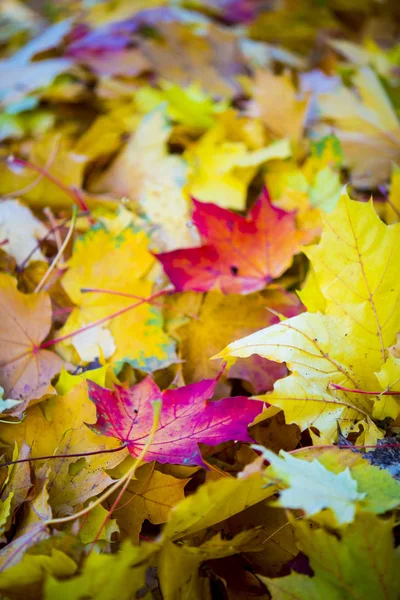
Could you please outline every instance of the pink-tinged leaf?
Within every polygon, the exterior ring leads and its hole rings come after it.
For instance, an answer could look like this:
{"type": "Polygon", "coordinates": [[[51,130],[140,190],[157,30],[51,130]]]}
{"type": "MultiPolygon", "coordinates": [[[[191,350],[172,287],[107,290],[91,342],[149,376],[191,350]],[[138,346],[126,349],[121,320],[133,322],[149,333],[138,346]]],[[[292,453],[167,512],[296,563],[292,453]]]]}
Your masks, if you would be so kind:
{"type": "Polygon", "coordinates": [[[98,420],[91,428],[97,433],[114,437],[120,439],[122,443],[128,442],[128,450],[136,458],[144,448],[153,424],[153,401],[162,398],[162,408],[159,426],[144,461],[156,460],[163,463],[204,466],[198,445],[200,443],[214,445],[231,440],[251,442],[247,427],[262,410],[262,403],[243,397],[228,398],[210,403],[217,381],[213,379],[203,381],[172,390],[161,391],[151,378],[147,377],[143,381],[129,389],[117,386],[113,392],[89,381],[89,397],[97,407],[98,420]]]}
{"type": "Polygon", "coordinates": [[[274,362],[255,354],[245,359],[238,358],[229,370],[228,375],[229,378],[244,380],[251,384],[254,393],[259,394],[263,392],[272,391],[275,381],[284,377],[288,374],[286,365],[274,362]]]}
{"type": "Polygon", "coordinates": [[[247,217],[242,216],[212,204],[202,203],[194,200],[195,209],[192,218],[201,235],[204,245],[198,248],[181,249],[156,255],[177,291],[186,291],[190,290],[204,292],[213,289],[218,289],[224,293],[250,293],[264,288],[267,283],[281,275],[291,264],[294,254],[298,251],[304,235],[295,228],[295,213],[282,210],[272,205],[267,190],[264,190],[247,217]]]}

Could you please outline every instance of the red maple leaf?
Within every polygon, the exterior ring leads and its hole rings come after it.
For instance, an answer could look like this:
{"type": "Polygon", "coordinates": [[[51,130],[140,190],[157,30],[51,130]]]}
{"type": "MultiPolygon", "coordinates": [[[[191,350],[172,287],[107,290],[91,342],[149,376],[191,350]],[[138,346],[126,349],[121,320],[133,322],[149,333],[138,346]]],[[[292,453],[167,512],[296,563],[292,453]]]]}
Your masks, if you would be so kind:
{"type": "Polygon", "coordinates": [[[111,391],[89,381],[89,395],[97,409],[97,423],[89,427],[97,433],[119,439],[124,443],[128,443],[128,451],[137,458],[146,443],[153,424],[154,415],[152,401],[162,398],[162,407],[159,425],[150,447],[145,456],[145,461],[157,460],[162,463],[205,466],[197,443],[214,445],[231,440],[251,442],[247,427],[262,410],[263,404],[256,400],[251,400],[245,397],[234,397],[210,402],[218,380],[211,379],[188,385],[177,389],[161,391],[151,378],[147,377],[143,381],[129,389],[117,386],[111,391]]]}
{"type": "Polygon", "coordinates": [[[192,219],[198,229],[205,244],[200,247],[176,250],[156,255],[177,291],[185,291],[190,290],[204,292],[213,289],[218,289],[224,293],[250,293],[264,288],[269,281],[280,276],[291,264],[293,256],[298,250],[303,237],[302,233],[296,230],[295,221],[295,213],[282,210],[272,205],[267,191],[265,188],[247,217],[242,216],[212,204],[194,201],[195,208],[192,219]]]}

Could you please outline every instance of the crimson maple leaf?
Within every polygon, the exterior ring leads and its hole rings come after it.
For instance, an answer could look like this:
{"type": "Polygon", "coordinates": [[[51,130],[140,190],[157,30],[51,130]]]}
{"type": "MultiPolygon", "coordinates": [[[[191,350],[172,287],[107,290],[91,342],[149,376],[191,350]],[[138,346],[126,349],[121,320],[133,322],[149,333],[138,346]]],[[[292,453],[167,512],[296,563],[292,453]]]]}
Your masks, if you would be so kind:
{"type": "Polygon", "coordinates": [[[145,458],[145,462],[155,460],[164,463],[205,466],[197,443],[215,445],[230,440],[251,442],[247,427],[261,411],[263,406],[259,401],[241,397],[228,398],[217,401],[209,401],[214,392],[217,381],[213,379],[205,380],[176,389],[161,391],[151,378],[147,377],[143,381],[129,389],[117,386],[111,391],[89,381],[89,396],[96,406],[97,412],[97,423],[89,427],[97,433],[117,438],[127,445],[129,452],[136,458],[143,449],[153,425],[154,415],[152,401],[162,398],[162,408],[159,425],[145,458]]]}
{"type": "Polygon", "coordinates": [[[212,204],[204,203],[194,200],[195,209],[191,218],[198,229],[205,244],[200,247],[176,250],[156,255],[177,291],[185,291],[190,290],[204,292],[213,289],[218,289],[224,293],[250,293],[264,288],[269,281],[280,276],[291,264],[293,256],[299,249],[303,234],[295,229],[295,212],[287,212],[272,205],[268,193],[265,188],[247,217],[242,216],[212,204]]]}

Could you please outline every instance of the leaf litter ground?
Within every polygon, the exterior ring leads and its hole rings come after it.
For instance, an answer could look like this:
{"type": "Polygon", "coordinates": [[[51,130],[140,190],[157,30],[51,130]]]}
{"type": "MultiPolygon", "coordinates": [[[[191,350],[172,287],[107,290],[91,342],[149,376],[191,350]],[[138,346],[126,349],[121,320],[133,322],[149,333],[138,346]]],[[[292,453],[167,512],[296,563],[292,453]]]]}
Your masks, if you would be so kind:
{"type": "Polygon", "coordinates": [[[230,598],[399,600],[400,414],[400,238],[399,9],[392,3],[357,2],[357,6],[309,0],[262,3],[251,0],[211,0],[206,3],[151,1],[52,2],[38,13],[34,3],[11,0],[1,5],[0,77],[0,413],[0,593],[4,599],[209,599],[230,598]]]}

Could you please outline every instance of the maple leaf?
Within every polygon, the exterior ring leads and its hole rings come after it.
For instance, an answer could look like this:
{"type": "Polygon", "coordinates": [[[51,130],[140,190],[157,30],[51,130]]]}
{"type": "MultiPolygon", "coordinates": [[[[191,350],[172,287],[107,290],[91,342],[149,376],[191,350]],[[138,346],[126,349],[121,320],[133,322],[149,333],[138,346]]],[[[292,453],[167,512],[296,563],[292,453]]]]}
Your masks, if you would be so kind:
{"type": "Polygon", "coordinates": [[[385,459],[385,453],[389,453],[398,450],[397,446],[392,447],[392,441],[389,437],[378,441],[377,449],[363,454],[355,448],[340,448],[333,447],[329,449],[314,447],[312,452],[305,449],[296,451],[296,456],[310,462],[314,457],[331,473],[339,474],[348,469],[352,478],[357,484],[357,491],[365,497],[357,503],[357,511],[364,511],[382,514],[394,509],[400,505],[400,482],[394,479],[395,474],[385,471],[385,463],[381,464],[378,455],[382,452],[385,459]],[[386,450],[385,446],[390,446],[386,450]]]}
{"type": "Polygon", "coordinates": [[[6,572],[0,573],[0,589],[4,592],[16,598],[28,597],[32,594],[40,598],[42,585],[46,576],[51,574],[55,576],[64,577],[72,576],[77,571],[77,565],[75,561],[64,552],[56,548],[51,548],[52,541],[47,555],[46,549],[42,547],[42,553],[37,554],[26,552],[19,563],[8,568],[6,572]]]}
{"type": "Polygon", "coordinates": [[[372,203],[359,203],[351,200],[347,194],[343,194],[335,211],[330,215],[323,216],[324,228],[320,243],[304,250],[312,264],[318,284],[326,302],[325,312],[329,314],[346,315],[351,318],[358,331],[357,335],[365,343],[366,349],[379,350],[384,362],[386,349],[394,341],[396,333],[400,330],[400,313],[396,309],[400,296],[400,282],[396,275],[400,257],[400,223],[388,227],[378,218],[372,203]]]}
{"type": "Polygon", "coordinates": [[[339,173],[343,163],[343,154],[339,140],[334,135],[329,135],[311,144],[310,155],[300,168],[294,160],[290,161],[272,163],[265,175],[265,183],[276,206],[287,211],[296,211],[296,222],[299,229],[307,233],[304,243],[313,242],[320,234],[322,226],[321,212],[331,213],[336,206],[342,193],[342,186],[339,173]]]}
{"type": "Polygon", "coordinates": [[[175,544],[169,540],[165,540],[157,558],[158,572],[161,589],[165,600],[172,600],[178,597],[190,597],[203,598],[204,586],[199,569],[201,563],[211,559],[221,559],[241,552],[252,551],[262,548],[263,534],[259,531],[250,530],[241,532],[233,538],[226,539],[220,534],[215,535],[201,544],[192,545],[192,540],[188,543],[175,544]],[[179,572],[175,567],[179,563],[179,572]],[[175,574],[171,578],[171,573],[175,574]]]}
{"type": "Polygon", "coordinates": [[[173,509],[163,531],[163,538],[175,541],[186,538],[202,530],[208,530],[214,525],[220,523],[233,516],[239,514],[247,508],[257,504],[273,495],[277,491],[276,486],[264,486],[265,482],[259,466],[259,458],[254,463],[250,463],[236,478],[223,478],[207,482],[197,489],[195,493],[189,495],[173,509]]]}
{"type": "Polygon", "coordinates": [[[246,199],[249,184],[260,166],[268,161],[288,158],[291,154],[290,143],[285,139],[279,140],[269,145],[265,145],[263,131],[258,131],[256,125],[250,136],[246,129],[248,122],[244,119],[239,119],[234,111],[230,110],[220,116],[215,126],[205,133],[196,145],[191,145],[184,154],[189,166],[188,191],[191,196],[203,202],[212,202],[223,208],[228,208],[236,210],[244,210],[246,206],[246,199]]]}
{"type": "Polygon", "coordinates": [[[189,203],[182,190],[186,180],[186,164],[182,158],[168,153],[166,145],[173,129],[166,115],[166,108],[164,103],[147,115],[143,119],[125,147],[117,157],[109,168],[93,187],[94,191],[107,191],[119,196],[125,196],[137,203],[153,227],[152,240],[161,248],[171,250],[179,246],[193,245],[197,240],[194,230],[186,226],[190,220],[189,203]],[[154,165],[158,166],[154,172],[154,165]]]}
{"type": "MultiPolygon", "coordinates": [[[[371,418],[396,417],[399,411],[398,402],[394,400],[379,404],[374,395],[363,394],[356,391],[379,389],[378,375],[385,361],[386,349],[394,340],[400,325],[400,314],[396,309],[400,292],[400,281],[395,275],[400,257],[400,230],[398,224],[388,227],[378,219],[371,204],[363,204],[352,201],[345,194],[333,214],[324,217],[325,225],[320,244],[305,250],[312,263],[315,279],[310,285],[318,289],[324,301],[324,313],[305,313],[230,344],[220,357],[236,356],[243,357],[256,353],[266,358],[286,363],[293,372],[289,377],[276,382],[273,393],[264,399],[270,403],[284,409],[287,422],[296,422],[303,428],[313,425],[329,438],[336,438],[336,420],[339,419],[346,433],[353,429],[350,420],[363,422],[365,434],[373,444],[382,435],[371,418]],[[340,387],[332,389],[332,384],[340,387]]],[[[301,296],[304,301],[314,296],[309,293],[301,296]]]]}
{"type": "MultiPolygon", "coordinates": [[[[350,170],[350,181],[360,189],[374,189],[377,185],[386,181],[390,174],[392,164],[398,161],[400,156],[400,124],[394,108],[385,90],[377,76],[370,67],[365,66],[360,68],[353,78],[355,91],[343,86],[329,94],[322,94],[318,96],[318,107],[321,112],[321,118],[329,123],[329,130],[332,130],[332,121],[335,127],[334,131],[340,140],[345,154],[345,164],[350,170]]],[[[319,122],[315,128],[325,131],[319,122]]]]}
{"type": "Polygon", "coordinates": [[[0,193],[4,194],[13,193],[17,190],[21,190],[19,196],[32,206],[43,207],[44,203],[43,198],[47,199],[45,205],[53,207],[71,207],[71,192],[68,188],[80,188],[83,181],[83,175],[87,160],[86,156],[75,153],[74,141],[66,135],[60,135],[55,137],[54,132],[51,131],[35,139],[30,147],[29,162],[48,173],[50,177],[45,177],[36,171],[12,161],[8,163],[4,161],[0,165],[0,193]]]}
{"type": "Polygon", "coordinates": [[[102,600],[114,598],[117,592],[119,600],[129,600],[145,588],[145,579],[148,566],[145,559],[151,552],[147,546],[134,546],[126,540],[119,553],[110,555],[95,552],[90,554],[83,563],[81,571],[73,577],[64,578],[64,571],[53,569],[48,569],[49,573],[44,586],[44,598],[48,599],[55,598],[68,598],[68,600],[79,600],[83,597],[102,600]]]}
{"type": "Polygon", "coordinates": [[[248,293],[263,289],[268,282],[278,277],[290,266],[293,256],[298,250],[302,234],[296,231],[293,213],[288,213],[275,207],[271,203],[268,193],[265,189],[246,218],[212,204],[206,204],[194,200],[195,209],[192,218],[200,233],[205,244],[199,248],[189,248],[156,255],[177,291],[195,290],[204,292],[213,289],[218,289],[224,293],[248,293]]]}
{"type": "Polygon", "coordinates": [[[289,487],[280,492],[279,504],[285,507],[302,509],[307,516],[311,516],[326,508],[331,508],[339,524],[344,524],[353,521],[356,510],[356,502],[364,499],[365,493],[357,492],[357,483],[352,477],[348,468],[337,474],[333,473],[327,469],[316,459],[310,462],[294,457],[282,450],[279,456],[261,446],[255,446],[271,464],[271,469],[266,470],[266,477],[268,481],[270,470],[272,471],[272,481],[279,479],[289,487]]]}
{"type": "Polygon", "coordinates": [[[217,380],[206,380],[177,389],[161,391],[151,378],[147,378],[129,390],[117,385],[113,391],[103,388],[92,382],[88,382],[90,398],[96,406],[98,419],[92,430],[98,433],[119,439],[124,443],[128,443],[128,451],[137,458],[144,446],[152,426],[154,417],[153,413],[152,402],[162,397],[162,409],[159,426],[144,459],[148,462],[154,460],[179,464],[204,466],[198,443],[213,445],[229,440],[252,441],[246,428],[261,411],[262,405],[244,397],[228,398],[215,402],[209,402],[216,387],[217,380]]]}
{"type": "MultiPolygon", "coordinates": [[[[74,379],[71,389],[60,390],[61,394],[57,396],[55,404],[50,405],[34,406],[28,409],[28,415],[25,421],[3,431],[1,436],[3,441],[11,443],[16,440],[20,443],[25,440],[32,447],[31,454],[32,458],[57,454],[74,454],[118,448],[118,441],[107,437],[97,435],[87,427],[87,424],[94,424],[96,419],[95,408],[88,398],[87,383],[80,376],[70,377],[65,380],[74,379]]],[[[83,457],[63,458],[49,462],[47,477],[47,488],[50,503],[59,516],[71,513],[76,505],[81,504],[93,496],[100,493],[113,482],[105,470],[115,468],[127,455],[126,449],[120,452],[83,457]]],[[[104,375],[101,370],[98,376],[95,370],[91,372],[92,379],[104,375]]]]}
{"type": "Polygon", "coordinates": [[[148,238],[144,231],[136,231],[131,227],[127,227],[118,234],[112,234],[105,228],[100,226],[90,230],[81,238],[76,241],[73,254],[68,263],[69,268],[62,280],[62,285],[72,300],[77,306],[70,315],[66,323],[59,333],[60,337],[69,336],[68,340],[57,345],[58,351],[67,357],[78,362],[79,358],[75,355],[71,355],[71,345],[87,360],[93,360],[100,355],[99,346],[106,357],[118,368],[125,362],[149,372],[175,361],[174,344],[164,332],[162,317],[158,308],[139,299],[151,296],[153,285],[149,274],[156,261],[148,250],[148,238]],[[120,312],[101,327],[96,327],[96,334],[84,331],[87,326],[120,312]],[[93,288],[101,291],[94,293],[84,293],[80,290],[85,287],[93,288]],[[136,303],[139,305],[131,310],[124,310],[136,303]]]}
{"type": "Polygon", "coordinates": [[[53,393],[54,389],[51,385],[52,378],[61,370],[62,362],[61,358],[49,350],[39,348],[41,344],[50,331],[52,314],[50,298],[44,291],[39,294],[23,294],[17,290],[17,281],[10,276],[5,274],[0,274],[0,363],[1,367],[0,384],[4,389],[6,397],[23,401],[18,405],[6,411],[13,415],[21,414],[29,401],[41,399],[45,394],[53,393]]]}
{"type": "Polygon", "coordinates": [[[27,207],[15,200],[3,200],[0,206],[0,240],[8,240],[4,247],[10,255],[16,259],[17,263],[21,263],[29,254],[29,261],[36,260],[44,260],[44,257],[39,247],[31,255],[31,250],[37,245],[37,239],[45,236],[48,232],[47,228],[36,218],[33,215],[27,207]]]}
{"type": "Polygon", "coordinates": [[[250,109],[261,118],[272,135],[278,137],[289,137],[298,142],[303,130],[306,114],[308,107],[308,100],[298,100],[296,96],[296,91],[289,78],[285,75],[275,75],[265,70],[257,70],[254,85],[254,104],[250,109]]]}
{"type": "Polygon", "coordinates": [[[340,539],[333,533],[321,529],[313,531],[307,523],[298,522],[293,524],[298,538],[299,549],[309,557],[311,567],[314,573],[313,577],[294,573],[286,577],[273,579],[261,578],[267,585],[272,595],[273,600],[286,600],[294,597],[300,600],[317,600],[321,598],[328,598],[334,600],[344,600],[350,597],[372,600],[383,597],[392,600],[397,599],[400,582],[399,571],[399,559],[393,548],[392,524],[390,520],[381,520],[371,514],[362,514],[342,531],[340,539]]]}
{"type": "MultiPolygon", "coordinates": [[[[184,499],[184,488],[190,479],[179,479],[156,470],[154,464],[150,463],[137,470],[135,480],[131,481],[121,501],[121,506],[118,511],[117,516],[118,524],[123,534],[136,543],[138,543],[142,525],[145,519],[157,525],[167,522],[172,508],[184,499]]],[[[112,505],[113,497],[111,497],[110,504],[112,505]]]]}
{"type": "MultiPolygon", "coordinates": [[[[235,294],[223,295],[217,291],[209,293],[205,296],[192,292],[177,294],[169,298],[165,315],[167,331],[179,338],[180,357],[184,360],[182,371],[185,382],[189,383],[206,378],[217,377],[220,365],[208,359],[222,347],[238,337],[256,331],[261,325],[265,326],[278,322],[279,318],[268,309],[289,317],[301,311],[301,305],[294,295],[276,290],[266,290],[260,293],[250,294],[245,297],[235,294]],[[185,315],[191,315],[190,323],[186,323],[185,315]]],[[[286,366],[274,363],[260,357],[255,356],[248,360],[238,360],[226,374],[229,378],[243,379],[251,383],[257,393],[271,389],[274,381],[287,373],[286,366]]],[[[219,381],[221,386],[223,375],[219,381]]]]}
{"type": "Polygon", "coordinates": [[[140,88],[135,96],[135,102],[143,113],[147,113],[150,110],[154,109],[164,102],[168,102],[167,112],[168,116],[176,122],[195,130],[206,129],[214,125],[216,116],[228,108],[228,102],[218,102],[204,92],[199,84],[193,83],[186,87],[171,84],[165,81],[161,81],[159,85],[160,89],[155,89],[151,86],[140,88]]]}

